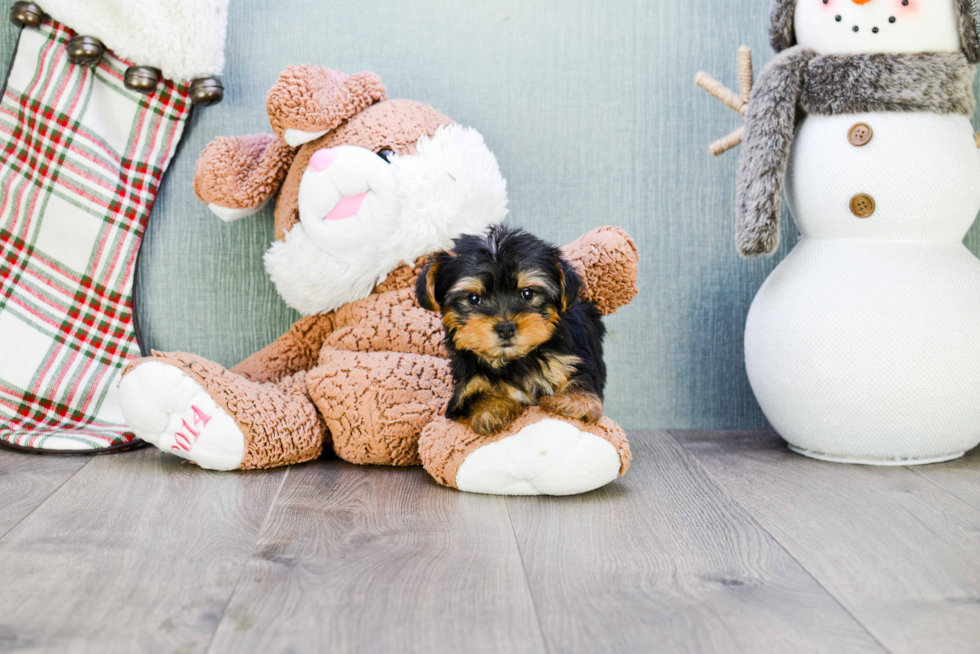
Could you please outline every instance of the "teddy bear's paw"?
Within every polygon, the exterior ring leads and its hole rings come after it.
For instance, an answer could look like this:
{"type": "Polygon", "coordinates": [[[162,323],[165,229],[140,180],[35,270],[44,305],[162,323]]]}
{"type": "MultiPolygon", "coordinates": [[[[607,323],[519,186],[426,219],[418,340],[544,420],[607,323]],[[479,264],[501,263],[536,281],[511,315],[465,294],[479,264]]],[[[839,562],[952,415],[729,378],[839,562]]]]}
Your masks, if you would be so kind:
{"type": "Polygon", "coordinates": [[[514,434],[480,447],[468,455],[458,468],[455,480],[457,489],[475,493],[506,495],[571,495],[587,492],[606,485],[620,476],[622,464],[620,454],[609,441],[563,420],[544,419],[524,427],[514,434]]]}
{"type": "Polygon", "coordinates": [[[232,417],[218,405],[199,383],[174,366],[152,360],[138,364],[121,379],[119,389],[122,411],[130,427],[137,436],[166,452],[179,456],[210,470],[233,470],[240,467],[244,455],[245,443],[244,435],[232,417]]]}

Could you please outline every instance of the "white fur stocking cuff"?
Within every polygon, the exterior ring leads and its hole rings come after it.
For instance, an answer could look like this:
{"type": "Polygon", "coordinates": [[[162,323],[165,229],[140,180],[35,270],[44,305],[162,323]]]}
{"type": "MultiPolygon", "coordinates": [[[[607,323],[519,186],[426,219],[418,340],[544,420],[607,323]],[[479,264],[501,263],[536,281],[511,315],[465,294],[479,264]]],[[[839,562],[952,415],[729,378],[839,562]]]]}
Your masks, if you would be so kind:
{"type": "Polygon", "coordinates": [[[42,9],[56,20],[82,35],[96,37],[118,56],[140,66],[159,68],[165,78],[180,82],[220,74],[224,65],[224,48],[226,32],[228,0],[38,0],[42,9]]]}

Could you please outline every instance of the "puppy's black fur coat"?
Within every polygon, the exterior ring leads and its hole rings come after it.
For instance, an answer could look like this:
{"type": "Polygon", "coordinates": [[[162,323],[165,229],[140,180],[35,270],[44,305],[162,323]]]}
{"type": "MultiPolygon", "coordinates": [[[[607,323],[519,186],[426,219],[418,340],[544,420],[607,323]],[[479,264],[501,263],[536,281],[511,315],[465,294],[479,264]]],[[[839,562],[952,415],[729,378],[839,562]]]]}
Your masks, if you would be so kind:
{"type": "Polygon", "coordinates": [[[452,419],[469,419],[475,431],[488,434],[504,428],[525,406],[539,403],[547,410],[577,418],[596,421],[600,416],[606,376],[603,354],[604,327],[598,308],[580,296],[581,280],[557,248],[521,230],[494,227],[485,236],[465,235],[455,240],[453,250],[434,255],[419,274],[415,290],[421,307],[442,313],[455,387],[446,415],[452,419]]]}

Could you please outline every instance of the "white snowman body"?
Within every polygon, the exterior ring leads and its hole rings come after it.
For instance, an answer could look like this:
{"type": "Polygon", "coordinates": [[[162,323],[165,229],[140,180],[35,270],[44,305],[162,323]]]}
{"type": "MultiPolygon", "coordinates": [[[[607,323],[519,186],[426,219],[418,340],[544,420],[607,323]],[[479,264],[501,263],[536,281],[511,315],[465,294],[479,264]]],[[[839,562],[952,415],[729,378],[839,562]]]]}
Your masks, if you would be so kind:
{"type": "MultiPolygon", "coordinates": [[[[802,238],[762,286],[749,311],[745,335],[746,366],[751,386],[768,420],[794,450],[812,457],[846,462],[897,465],[954,459],[980,443],[980,262],[961,242],[980,210],[980,155],[969,119],[962,115],[883,112],[805,117],[798,126],[785,181],[787,201],[802,238]],[[860,139],[849,138],[856,126],[865,132],[860,139]],[[874,200],[874,213],[868,214],[867,198],[874,200]]],[[[923,3],[913,0],[915,12],[887,20],[905,6],[901,1],[797,0],[796,31],[797,41],[821,54],[848,54],[959,51],[952,1],[923,3]],[[897,28],[882,39],[886,25],[897,28]]]]}

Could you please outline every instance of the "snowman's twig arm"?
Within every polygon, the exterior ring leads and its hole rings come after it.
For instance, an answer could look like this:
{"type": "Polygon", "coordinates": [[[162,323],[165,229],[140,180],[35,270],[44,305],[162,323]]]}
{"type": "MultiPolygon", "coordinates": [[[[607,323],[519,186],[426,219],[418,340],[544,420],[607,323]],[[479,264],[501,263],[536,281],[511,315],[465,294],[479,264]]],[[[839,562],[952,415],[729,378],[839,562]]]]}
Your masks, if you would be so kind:
{"type": "Polygon", "coordinates": [[[741,126],[728,135],[712,143],[709,147],[710,153],[714,156],[718,156],[736,147],[742,143],[744,135],[745,126],[741,126]]]}
{"type": "Polygon", "coordinates": [[[977,145],[978,148],[980,148],[980,133],[976,133],[978,134],[975,134],[975,141],[977,145]]]}
{"type": "Polygon", "coordinates": [[[743,102],[747,104],[749,102],[754,81],[754,74],[751,48],[744,45],[739,47],[738,52],[739,86],[740,96],[743,102]]]}
{"type": "Polygon", "coordinates": [[[730,108],[741,115],[745,115],[747,108],[747,104],[740,96],[729,89],[709,75],[703,72],[698,72],[695,77],[695,82],[698,86],[730,108]]]}
{"type": "MultiPolygon", "coordinates": [[[[702,72],[697,73],[694,81],[698,86],[730,108],[743,116],[747,114],[749,100],[752,92],[754,81],[754,76],[751,49],[743,44],[738,51],[738,66],[739,90],[737,94],[706,73],[702,72]]],[[[708,147],[711,155],[718,156],[742,143],[744,132],[744,127],[740,127],[726,136],[714,142],[708,147]]]]}

